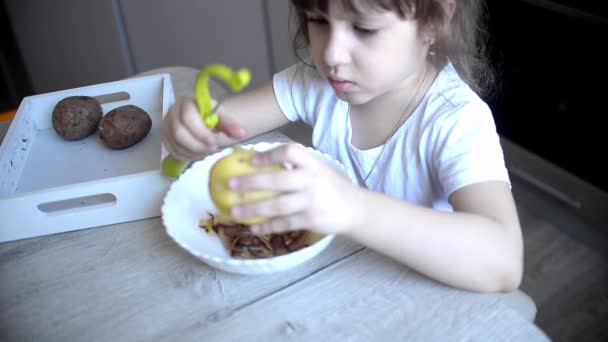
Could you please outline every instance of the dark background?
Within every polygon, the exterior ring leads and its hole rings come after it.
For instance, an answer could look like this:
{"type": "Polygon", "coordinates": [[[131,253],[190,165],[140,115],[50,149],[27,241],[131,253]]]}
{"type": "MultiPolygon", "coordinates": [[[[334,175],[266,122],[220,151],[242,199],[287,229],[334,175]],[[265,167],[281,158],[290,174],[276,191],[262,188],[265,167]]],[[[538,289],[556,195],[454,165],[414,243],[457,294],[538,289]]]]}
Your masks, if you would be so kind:
{"type": "MultiPolygon", "coordinates": [[[[605,64],[608,60],[608,53],[604,46],[608,38],[608,13],[602,1],[594,0],[579,1],[567,0],[544,1],[540,0],[488,0],[490,32],[491,39],[488,46],[500,81],[500,89],[488,101],[493,110],[498,130],[501,135],[524,148],[603,190],[608,192],[608,168],[604,162],[607,145],[604,138],[608,131],[604,125],[604,118],[608,113],[608,69],[605,64]]],[[[8,19],[4,1],[0,1],[0,112],[18,107],[22,97],[32,95],[32,87],[8,19]]]]}
{"type": "Polygon", "coordinates": [[[604,46],[608,40],[608,13],[601,1],[532,1],[495,0],[487,2],[490,13],[490,46],[501,89],[488,101],[493,110],[498,130],[501,135],[558,166],[608,192],[608,167],[605,161],[607,153],[605,118],[608,113],[608,68],[608,52],[604,46]]]}
{"type": "Polygon", "coordinates": [[[17,108],[21,100],[25,96],[32,95],[32,90],[30,84],[29,77],[26,72],[8,18],[5,6],[4,1],[0,1],[0,112],[17,108]]]}

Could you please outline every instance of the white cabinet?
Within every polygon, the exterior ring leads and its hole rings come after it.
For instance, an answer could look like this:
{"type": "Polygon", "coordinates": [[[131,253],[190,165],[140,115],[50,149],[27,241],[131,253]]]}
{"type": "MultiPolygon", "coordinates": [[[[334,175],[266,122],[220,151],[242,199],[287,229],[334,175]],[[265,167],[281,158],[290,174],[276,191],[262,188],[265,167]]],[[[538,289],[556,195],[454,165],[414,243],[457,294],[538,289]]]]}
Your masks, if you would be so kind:
{"type": "Polygon", "coordinates": [[[35,93],[42,93],[121,79],[133,74],[160,67],[175,66],[186,66],[201,68],[210,63],[222,63],[234,68],[247,67],[252,71],[251,87],[261,84],[271,79],[273,73],[295,62],[292,40],[296,27],[291,23],[290,2],[286,0],[175,0],[6,0],[5,4],[23,61],[35,93]]]}
{"type": "Polygon", "coordinates": [[[153,68],[178,65],[201,68],[210,63],[223,63],[233,68],[248,67],[252,73],[251,87],[271,79],[270,51],[266,36],[267,30],[264,18],[263,0],[120,0],[126,33],[135,67],[136,72],[142,72],[153,68]]]}
{"type": "Polygon", "coordinates": [[[122,79],[132,74],[166,66],[186,66],[201,68],[210,63],[222,63],[234,68],[247,67],[252,71],[252,87],[272,79],[272,65],[264,0],[77,0],[5,0],[6,6],[21,54],[35,93],[41,93],[122,79]]]}
{"type": "Polygon", "coordinates": [[[107,0],[55,0],[51,1],[41,0],[5,0],[5,4],[23,61],[35,93],[41,93],[115,80],[128,76],[129,70],[121,40],[119,28],[115,19],[115,2],[107,0]]]}
{"type": "Polygon", "coordinates": [[[293,38],[297,28],[295,24],[295,15],[291,9],[290,0],[265,0],[265,6],[271,51],[272,64],[273,72],[276,72],[295,63],[297,59],[293,49],[293,38]]]}

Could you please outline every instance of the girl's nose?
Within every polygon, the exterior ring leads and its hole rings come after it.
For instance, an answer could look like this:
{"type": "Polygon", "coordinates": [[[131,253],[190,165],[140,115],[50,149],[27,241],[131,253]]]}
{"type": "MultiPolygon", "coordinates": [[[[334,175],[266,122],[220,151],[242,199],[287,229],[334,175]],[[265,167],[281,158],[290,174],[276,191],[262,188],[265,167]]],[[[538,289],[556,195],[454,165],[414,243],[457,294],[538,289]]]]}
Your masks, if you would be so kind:
{"type": "Polygon", "coordinates": [[[331,67],[339,66],[345,64],[347,64],[350,60],[350,56],[348,44],[347,40],[338,32],[334,32],[329,35],[326,46],[324,55],[326,64],[331,67]]]}

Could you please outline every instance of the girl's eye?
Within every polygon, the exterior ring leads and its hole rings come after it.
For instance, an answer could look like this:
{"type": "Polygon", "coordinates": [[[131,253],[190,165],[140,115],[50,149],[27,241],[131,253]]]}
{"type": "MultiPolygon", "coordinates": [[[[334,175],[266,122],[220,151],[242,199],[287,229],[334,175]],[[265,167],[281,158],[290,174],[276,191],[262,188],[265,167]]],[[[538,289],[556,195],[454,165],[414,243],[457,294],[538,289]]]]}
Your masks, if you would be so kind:
{"type": "Polygon", "coordinates": [[[355,25],[354,27],[356,31],[362,34],[367,35],[372,35],[378,32],[378,30],[376,29],[371,29],[358,26],[355,25]]]}

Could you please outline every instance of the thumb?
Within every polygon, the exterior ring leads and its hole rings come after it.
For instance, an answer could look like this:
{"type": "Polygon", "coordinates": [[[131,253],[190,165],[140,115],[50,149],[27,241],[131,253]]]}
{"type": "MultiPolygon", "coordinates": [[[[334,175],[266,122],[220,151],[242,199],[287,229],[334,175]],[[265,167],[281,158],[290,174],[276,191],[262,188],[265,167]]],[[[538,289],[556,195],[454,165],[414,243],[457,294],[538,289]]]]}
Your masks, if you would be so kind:
{"type": "Polygon", "coordinates": [[[234,120],[225,116],[220,116],[219,121],[215,129],[216,130],[223,133],[230,138],[238,140],[243,139],[247,136],[247,131],[242,127],[234,120]]]}

